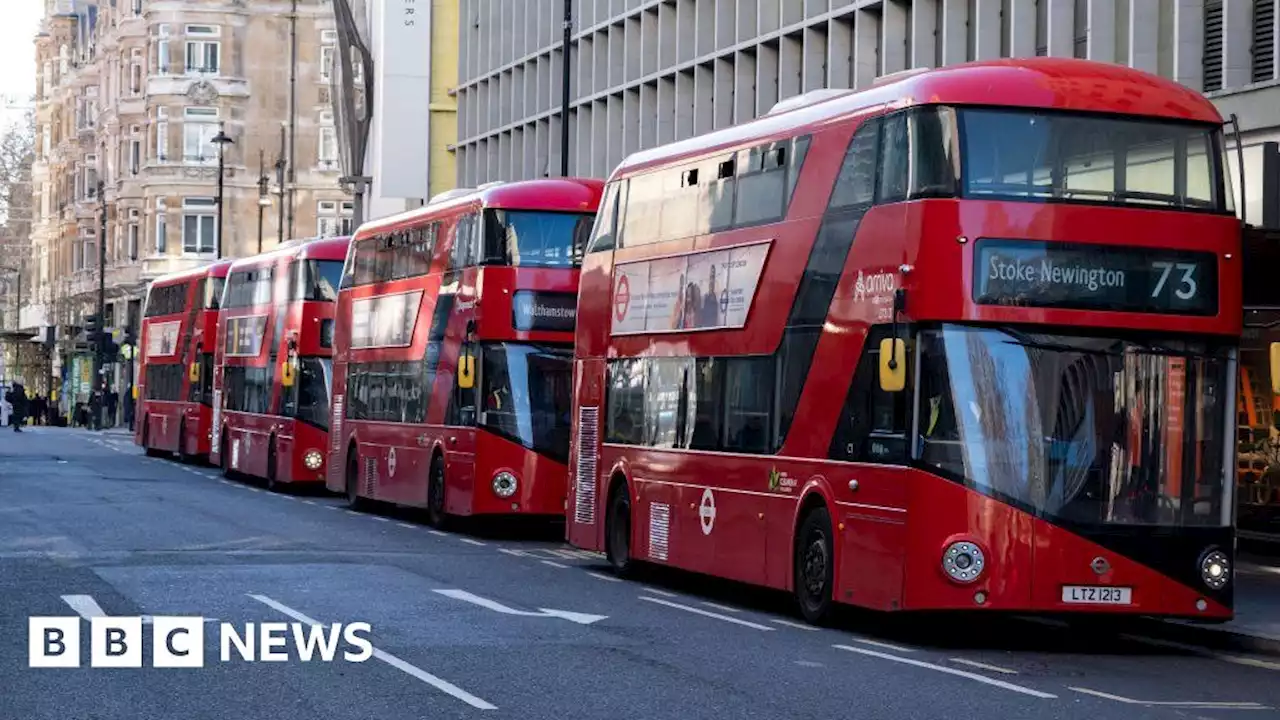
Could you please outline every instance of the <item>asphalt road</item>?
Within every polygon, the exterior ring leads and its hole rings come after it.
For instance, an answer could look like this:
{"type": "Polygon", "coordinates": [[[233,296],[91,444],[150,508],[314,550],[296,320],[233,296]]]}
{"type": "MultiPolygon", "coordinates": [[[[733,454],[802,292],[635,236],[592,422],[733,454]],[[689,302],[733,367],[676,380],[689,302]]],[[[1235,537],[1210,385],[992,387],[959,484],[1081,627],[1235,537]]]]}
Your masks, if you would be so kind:
{"type": "Polygon", "coordinates": [[[353,513],[325,495],[272,494],[249,484],[223,480],[214,470],[143,457],[126,437],[35,427],[20,435],[0,432],[0,720],[163,718],[314,720],[322,718],[646,718],[803,718],[1089,719],[1280,717],[1280,660],[1161,645],[1150,639],[1017,619],[990,620],[963,614],[926,618],[849,613],[832,629],[809,628],[792,615],[786,597],[675,573],[647,573],[639,581],[619,581],[592,555],[564,547],[554,530],[471,527],[461,533],[439,533],[401,512],[353,513]],[[90,621],[80,621],[80,668],[29,668],[29,616],[145,616],[142,668],[90,668],[90,621]],[[245,636],[249,623],[293,623],[368,623],[375,652],[365,662],[345,662],[341,655],[360,647],[339,642],[334,660],[303,662],[287,634],[282,662],[249,662],[231,645],[227,662],[220,659],[223,622],[245,636]],[[152,616],[204,616],[206,665],[200,669],[153,668],[152,616]]]}

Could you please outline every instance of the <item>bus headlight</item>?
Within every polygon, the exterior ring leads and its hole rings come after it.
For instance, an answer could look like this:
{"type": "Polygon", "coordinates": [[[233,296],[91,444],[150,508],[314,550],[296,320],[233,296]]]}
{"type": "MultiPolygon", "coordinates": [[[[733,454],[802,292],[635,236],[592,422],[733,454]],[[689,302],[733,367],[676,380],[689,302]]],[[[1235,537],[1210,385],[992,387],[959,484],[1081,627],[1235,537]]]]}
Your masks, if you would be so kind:
{"type": "Polygon", "coordinates": [[[500,498],[510,498],[516,493],[518,486],[518,481],[515,475],[506,471],[500,471],[494,477],[492,483],[493,492],[500,498]]]}
{"type": "Polygon", "coordinates": [[[1226,586],[1230,580],[1231,570],[1230,561],[1226,554],[1219,550],[1212,550],[1203,556],[1200,565],[1202,579],[1206,586],[1214,590],[1220,590],[1226,586]]]}
{"type": "Polygon", "coordinates": [[[305,467],[310,470],[319,470],[323,463],[323,455],[317,450],[312,449],[306,452],[303,458],[305,467]]]}
{"type": "Polygon", "coordinates": [[[942,567],[948,578],[958,583],[967,584],[976,581],[982,573],[985,567],[985,559],[982,550],[974,543],[966,541],[951,543],[944,551],[942,562],[942,567]]]}

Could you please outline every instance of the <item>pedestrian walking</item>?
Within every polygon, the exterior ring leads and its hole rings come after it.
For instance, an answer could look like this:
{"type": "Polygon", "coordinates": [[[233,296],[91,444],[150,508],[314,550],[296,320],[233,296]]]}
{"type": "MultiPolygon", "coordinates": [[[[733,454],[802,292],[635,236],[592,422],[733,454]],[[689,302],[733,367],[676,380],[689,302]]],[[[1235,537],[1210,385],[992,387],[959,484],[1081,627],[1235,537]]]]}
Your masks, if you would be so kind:
{"type": "Polygon", "coordinates": [[[112,428],[116,426],[117,422],[117,413],[119,400],[118,393],[113,389],[107,391],[106,398],[107,418],[108,416],[107,426],[112,428]]]}
{"type": "Polygon", "coordinates": [[[22,428],[28,408],[28,401],[25,388],[21,383],[15,381],[11,386],[8,399],[12,409],[11,425],[13,428],[14,432],[22,432],[22,428]]]}

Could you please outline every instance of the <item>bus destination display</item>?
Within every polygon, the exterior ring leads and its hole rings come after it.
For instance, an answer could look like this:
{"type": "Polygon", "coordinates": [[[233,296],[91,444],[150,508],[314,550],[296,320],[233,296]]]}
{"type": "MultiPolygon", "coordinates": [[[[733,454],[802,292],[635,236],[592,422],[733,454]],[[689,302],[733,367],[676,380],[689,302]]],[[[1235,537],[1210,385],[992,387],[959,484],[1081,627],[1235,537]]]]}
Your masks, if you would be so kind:
{"type": "Polygon", "coordinates": [[[978,304],[1199,315],[1216,315],[1218,295],[1216,256],[1210,253],[1144,248],[1012,240],[983,239],[977,242],[974,275],[974,299],[978,304]]]}

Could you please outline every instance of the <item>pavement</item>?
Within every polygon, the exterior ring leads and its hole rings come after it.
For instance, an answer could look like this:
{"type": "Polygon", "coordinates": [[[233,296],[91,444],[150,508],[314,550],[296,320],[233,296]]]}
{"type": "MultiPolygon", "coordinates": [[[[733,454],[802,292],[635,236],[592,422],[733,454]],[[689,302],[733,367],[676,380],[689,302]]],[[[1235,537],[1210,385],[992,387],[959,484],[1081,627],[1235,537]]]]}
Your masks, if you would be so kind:
{"type": "MultiPolygon", "coordinates": [[[[806,626],[780,594],[678,573],[648,571],[635,581],[612,577],[600,556],[564,547],[559,528],[506,529],[469,524],[460,532],[439,532],[396,510],[356,513],[320,493],[269,493],[256,485],[222,479],[216,470],[142,456],[126,434],[40,427],[18,434],[0,430],[0,630],[0,715],[0,719],[270,718],[274,720],[442,718],[793,718],[797,719],[1192,718],[1280,717],[1280,657],[1171,639],[1147,627],[1087,629],[1052,620],[950,614],[938,618],[846,612],[829,629],[806,626]],[[30,668],[27,629],[30,616],[70,617],[81,635],[79,668],[30,668]],[[90,667],[92,619],[119,625],[108,616],[143,616],[140,668],[90,667]],[[203,617],[203,668],[153,668],[157,647],[175,645],[165,617],[203,617]],[[315,640],[340,624],[371,642],[372,652],[342,633],[333,634],[331,661],[315,640]],[[270,650],[284,655],[274,663],[260,659],[270,650]]],[[[1274,575],[1259,562],[1262,582],[1274,575]]]]}

